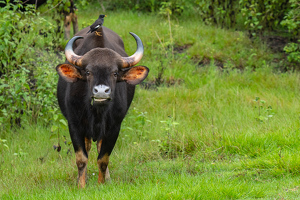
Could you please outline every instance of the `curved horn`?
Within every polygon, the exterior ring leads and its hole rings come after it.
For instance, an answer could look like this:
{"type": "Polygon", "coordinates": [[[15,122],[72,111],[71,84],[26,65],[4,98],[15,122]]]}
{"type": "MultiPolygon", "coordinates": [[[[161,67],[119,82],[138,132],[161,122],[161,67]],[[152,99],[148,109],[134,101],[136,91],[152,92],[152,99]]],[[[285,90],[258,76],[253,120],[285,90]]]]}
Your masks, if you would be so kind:
{"type": "Polygon", "coordinates": [[[73,44],[77,39],[84,38],[81,36],[75,36],[71,39],[70,39],[65,48],[65,54],[66,58],[70,63],[80,67],[82,66],[82,57],[84,56],[80,56],[74,53],[73,48],[73,44]]]}
{"type": "Polygon", "coordinates": [[[135,34],[131,32],[129,33],[135,38],[137,45],[137,49],[135,53],[131,56],[127,57],[122,57],[123,64],[123,68],[125,68],[133,66],[137,64],[141,59],[143,55],[144,49],[141,39],[135,34]]]}

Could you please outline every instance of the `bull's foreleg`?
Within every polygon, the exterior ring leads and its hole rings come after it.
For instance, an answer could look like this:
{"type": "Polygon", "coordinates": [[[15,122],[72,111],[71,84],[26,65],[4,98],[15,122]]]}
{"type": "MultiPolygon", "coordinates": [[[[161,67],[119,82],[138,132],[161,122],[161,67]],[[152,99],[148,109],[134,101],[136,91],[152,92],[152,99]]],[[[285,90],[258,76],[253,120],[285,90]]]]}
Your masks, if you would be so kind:
{"type": "Polygon", "coordinates": [[[78,170],[78,189],[79,187],[83,188],[85,187],[86,181],[87,167],[88,159],[87,157],[81,149],[80,149],[75,153],[76,155],[76,162],[78,170]]]}
{"type": "Polygon", "coordinates": [[[78,169],[78,187],[84,188],[86,183],[87,172],[88,154],[91,148],[91,139],[85,138],[85,152],[80,149],[76,152],[76,162],[78,169]],[[85,153],[86,151],[86,155],[85,153]]]}

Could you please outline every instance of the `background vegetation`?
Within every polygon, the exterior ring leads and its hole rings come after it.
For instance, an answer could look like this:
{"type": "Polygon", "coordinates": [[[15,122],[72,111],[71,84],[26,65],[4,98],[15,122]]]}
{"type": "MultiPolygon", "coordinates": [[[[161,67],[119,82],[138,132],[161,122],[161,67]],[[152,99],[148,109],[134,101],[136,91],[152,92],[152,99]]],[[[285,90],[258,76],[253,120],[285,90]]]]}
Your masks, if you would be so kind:
{"type": "Polygon", "coordinates": [[[58,76],[55,71],[56,65],[65,61],[63,50],[66,42],[57,31],[57,10],[51,9],[56,3],[52,1],[37,10],[31,5],[21,12],[18,5],[8,5],[0,10],[0,124],[0,199],[98,199],[250,199],[254,198],[275,199],[296,199],[299,195],[299,109],[299,31],[299,1],[204,1],[126,1],[111,0],[107,1],[95,1],[88,5],[83,1],[79,2],[78,16],[80,29],[90,25],[103,13],[108,15],[103,24],[117,33],[123,38],[128,55],[135,51],[135,42],[128,32],[133,31],[142,38],[145,48],[145,54],[140,64],[150,67],[149,77],[138,87],[133,104],[123,124],[119,139],[111,157],[110,168],[112,179],[111,184],[97,185],[96,149],[93,145],[88,168],[88,184],[86,190],[77,190],[76,185],[77,172],[74,155],[65,120],[60,113],[56,100],[56,84],[58,76]]]}

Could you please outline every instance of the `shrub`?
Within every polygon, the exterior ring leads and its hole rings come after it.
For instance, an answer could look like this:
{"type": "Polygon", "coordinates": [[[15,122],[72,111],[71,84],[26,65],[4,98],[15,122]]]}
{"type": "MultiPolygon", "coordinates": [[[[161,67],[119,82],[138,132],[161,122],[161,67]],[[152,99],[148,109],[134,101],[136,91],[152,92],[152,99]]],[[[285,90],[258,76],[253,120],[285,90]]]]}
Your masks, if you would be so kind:
{"type": "Polygon", "coordinates": [[[0,61],[0,123],[6,125],[1,128],[6,128],[15,124],[20,125],[20,119],[25,115],[30,122],[38,120],[42,115],[44,120],[48,122],[53,114],[52,110],[56,107],[56,78],[53,60],[57,60],[57,56],[50,51],[57,45],[55,38],[55,33],[54,26],[48,21],[35,12],[33,6],[26,6],[23,13],[18,9],[23,6],[19,4],[14,5],[9,3],[4,7],[0,9],[0,61]],[[45,53],[45,48],[47,48],[48,52],[45,53]],[[55,55],[56,59],[50,58],[55,55]],[[50,65],[46,63],[51,63],[50,65]]]}
{"type": "Polygon", "coordinates": [[[290,63],[292,66],[294,68],[298,66],[299,66],[300,62],[300,40],[298,40],[298,43],[289,43],[284,47],[284,51],[288,54],[287,58],[290,63]]]}
{"type": "Polygon", "coordinates": [[[281,21],[281,25],[288,28],[290,32],[294,34],[299,36],[300,32],[299,33],[300,27],[300,2],[297,0],[290,0],[290,9],[286,12],[288,13],[284,16],[284,20],[281,21]]]}

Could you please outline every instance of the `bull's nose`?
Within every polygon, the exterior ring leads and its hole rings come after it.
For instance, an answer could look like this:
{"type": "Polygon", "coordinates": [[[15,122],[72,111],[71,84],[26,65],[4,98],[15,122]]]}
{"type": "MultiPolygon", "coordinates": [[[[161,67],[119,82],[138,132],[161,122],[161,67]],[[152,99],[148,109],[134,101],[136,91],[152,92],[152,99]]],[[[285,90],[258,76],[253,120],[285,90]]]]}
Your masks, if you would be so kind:
{"type": "Polygon", "coordinates": [[[98,86],[94,86],[93,91],[94,98],[98,98],[105,99],[110,98],[111,90],[112,89],[108,86],[104,85],[96,85],[98,86]]]}

